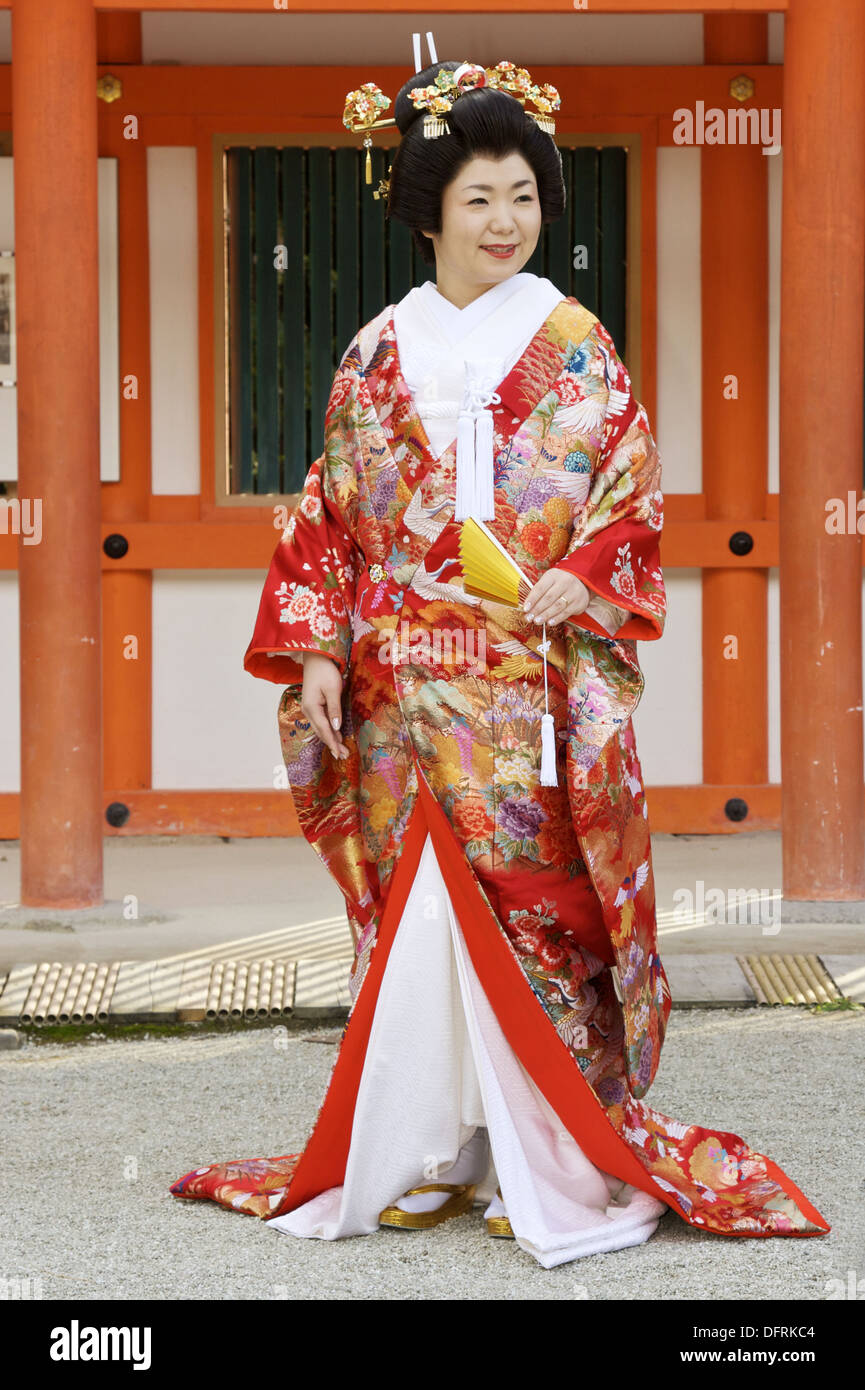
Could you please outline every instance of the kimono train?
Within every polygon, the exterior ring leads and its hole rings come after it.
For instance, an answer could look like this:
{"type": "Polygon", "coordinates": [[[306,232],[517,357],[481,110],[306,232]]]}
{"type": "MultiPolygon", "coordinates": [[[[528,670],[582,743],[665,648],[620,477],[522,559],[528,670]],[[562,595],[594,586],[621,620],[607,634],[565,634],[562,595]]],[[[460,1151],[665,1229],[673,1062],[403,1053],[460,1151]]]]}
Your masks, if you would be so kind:
{"type": "Polygon", "coordinates": [[[403,1195],[430,1182],[469,1182],[487,1217],[508,1215],[515,1241],[544,1267],[646,1241],[670,1207],[686,1223],[724,1236],[819,1235],[831,1226],[779,1166],[733,1133],[664,1116],[644,1100],[656,1074],[672,999],[658,949],[648,812],[631,718],[644,686],[635,642],[661,638],[667,608],[658,549],[663,512],[658,448],[611,337],[593,314],[544,278],[519,272],[459,310],[427,282],[359,330],[340,361],[326,411],[324,453],[314,462],[273,557],[244,665],[252,675],[285,685],[278,712],[283,753],[301,828],[342,891],[356,940],[349,1015],[316,1121],[301,1153],[199,1166],[170,1187],[177,1197],[208,1199],[266,1220],[277,1233],[328,1239],[375,1232],[384,1207],[431,1211],[442,1194],[403,1195]],[[469,422],[478,471],[492,449],[494,514],[486,524],[533,583],[552,565],[578,575],[592,595],[587,610],[548,630],[545,674],[540,629],[519,609],[471,595],[463,586],[456,515],[458,434],[469,422]],[[304,652],[332,657],[344,677],[342,736],[351,756],[334,759],[300,711],[304,652]],[[541,783],[541,716],[553,714],[557,786],[541,783]]]}

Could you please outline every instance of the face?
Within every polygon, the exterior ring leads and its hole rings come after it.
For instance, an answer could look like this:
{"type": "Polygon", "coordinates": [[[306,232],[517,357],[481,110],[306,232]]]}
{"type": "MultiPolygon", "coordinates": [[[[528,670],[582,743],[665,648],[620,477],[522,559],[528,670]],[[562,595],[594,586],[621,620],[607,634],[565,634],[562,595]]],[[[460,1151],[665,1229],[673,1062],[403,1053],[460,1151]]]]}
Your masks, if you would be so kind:
{"type": "Polygon", "coordinates": [[[541,231],[541,210],[536,180],[530,164],[519,153],[513,152],[501,160],[477,156],[465,165],[442,193],[442,233],[427,233],[435,247],[437,288],[461,308],[493,286],[521,271],[535,250],[541,231]]]}

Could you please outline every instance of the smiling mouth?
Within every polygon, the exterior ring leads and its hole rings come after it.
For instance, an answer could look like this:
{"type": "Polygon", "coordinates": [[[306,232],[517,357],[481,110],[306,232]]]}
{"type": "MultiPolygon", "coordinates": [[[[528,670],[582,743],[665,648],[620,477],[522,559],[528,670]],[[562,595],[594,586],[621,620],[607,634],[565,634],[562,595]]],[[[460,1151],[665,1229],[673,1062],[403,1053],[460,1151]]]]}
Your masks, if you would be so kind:
{"type": "Polygon", "coordinates": [[[511,249],[515,249],[515,244],[485,244],[482,249],[500,250],[511,249]]]}

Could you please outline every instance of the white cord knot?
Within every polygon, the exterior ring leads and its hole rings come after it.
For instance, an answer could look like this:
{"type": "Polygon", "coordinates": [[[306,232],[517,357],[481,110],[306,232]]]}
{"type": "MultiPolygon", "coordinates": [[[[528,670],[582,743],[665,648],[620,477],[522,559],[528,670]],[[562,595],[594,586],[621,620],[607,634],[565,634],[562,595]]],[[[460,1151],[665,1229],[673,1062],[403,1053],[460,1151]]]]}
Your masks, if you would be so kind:
{"type": "Polygon", "coordinates": [[[463,408],[468,414],[477,414],[491,404],[498,404],[502,401],[500,394],[496,391],[485,389],[474,380],[467,386],[466,393],[467,400],[463,408]]]}

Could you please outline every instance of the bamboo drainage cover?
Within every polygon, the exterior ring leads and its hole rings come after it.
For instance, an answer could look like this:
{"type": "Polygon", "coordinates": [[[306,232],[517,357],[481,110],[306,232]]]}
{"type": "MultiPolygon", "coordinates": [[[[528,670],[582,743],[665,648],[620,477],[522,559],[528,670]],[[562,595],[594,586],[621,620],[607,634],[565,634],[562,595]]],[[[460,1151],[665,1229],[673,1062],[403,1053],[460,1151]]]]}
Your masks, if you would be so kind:
{"type": "Polygon", "coordinates": [[[736,955],[736,960],[754,991],[759,1005],[773,1004],[802,1005],[828,1002],[844,997],[818,957],[813,954],[736,955]]]}
{"type": "MultiPolygon", "coordinates": [[[[287,1017],[295,1013],[298,971],[301,965],[314,986],[321,967],[348,972],[349,961],[307,961],[269,959],[252,961],[197,961],[188,965],[169,962],[44,962],[0,972],[0,1020],[6,1024],[36,1025],[100,1023],[113,1019],[175,1018],[179,1021],[287,1017]],[[157,999],[150,975],[159,966],[165,971],[165,980],[157,999]]],[[[315,1015],[317,999],[310,1000],[311,1007],[305,1008],[306,992],[299,1012],[315,1015]]]]}

